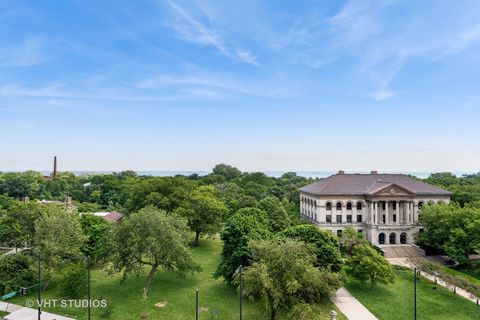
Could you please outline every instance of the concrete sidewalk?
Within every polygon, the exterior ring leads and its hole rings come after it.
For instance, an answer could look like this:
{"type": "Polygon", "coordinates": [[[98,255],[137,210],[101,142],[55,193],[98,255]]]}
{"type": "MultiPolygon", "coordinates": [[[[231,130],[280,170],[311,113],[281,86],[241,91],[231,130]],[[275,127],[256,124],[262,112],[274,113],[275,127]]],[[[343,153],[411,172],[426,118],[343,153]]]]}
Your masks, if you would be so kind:
{"type": "MultiPolygon", "coordinates": [[[[0,310],[10,313],[4,318],[10,320],[38,320],[38,314],[36,309],[29,308],[8,303],[4,301],[0,301],[0,310]]],[[[74,319],[42,311],[41,316],[41,320],[74,320],[74,319]]]]}
{"type": "Polygon", "coordinates": [[[330,299],[345,316],[350,320],[379,320],[367,309],[355,298],[344,288],[339,288],[335,295],[330,297],[330,299]]]}

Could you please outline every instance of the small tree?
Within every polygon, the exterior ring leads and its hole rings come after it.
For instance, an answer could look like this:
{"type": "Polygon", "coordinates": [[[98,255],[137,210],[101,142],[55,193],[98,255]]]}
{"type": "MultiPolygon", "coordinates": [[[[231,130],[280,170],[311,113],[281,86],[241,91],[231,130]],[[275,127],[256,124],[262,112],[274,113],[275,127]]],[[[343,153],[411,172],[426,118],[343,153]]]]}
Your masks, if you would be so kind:
{"type": "Polygon", "coordinates": [[[231,180],[241,175],[241,171],[237,168],[230,165],[225,164],[221,163],[223,164],[217,164],[213,169],[213,173],[217,175],[221,175],[225,177],[226,180],[231,180]]]}
{"type": "Polygon", "coordinates": [[[62,273],[62,280],[60,284],[60,289],[64,297],[74,298],[80,298],[84,296],[87,292],[87,287],[88,283],[87,278],[87,266],[82,262],[77,262],[75,263],[71,263],[65,267],[62,273]]]}
{"type": "Polygon", "coordinates": [[[67,212],[63,206],[49,205],[46,213],[35,222],[35,253],[40,254],[44,264],[43,268],[44,290],[48,290],[49,283],[53,269],[60,269],[65,263],[64,259],[80,255],[82,247],[86,237],[83,235],[78,215],[75,213],[67,212]]]}
{"type": "Polygon", "coordinates": [[[190,235],[186,220],[175,214],[168,214],[164,211],[152,206],[148,206],[125,219],[122,224],[116,225],[113,230],[109,245],[111,253],[110,259],[112,264],[109,270],[110,274],[123,271],[127,274],[131,272],[140,273],[145,266],[150,266],[150,271],[144,289],[144,298],[148,297],[154,274],[161,268],[177,272],[180,276],[187,272],[195,272],[200,270],[199,266],[193,262],[190,251],[187,246],[190,235]]]}
{"type": "Polygon", "coordinates": [[[357,245],[365,244],[364,245],[368,244],[368,242],[365,238],[363,234],[361,234],[352,227],[348,225],[348,227],[344,229],[341,239],[341,244],[343,248],[343,249],[348,256],[352,256],[353,250],[357,245]]]}
{"type": "Polygon", "coordinates": [[[356,278],[362,281],[370,281],[372,288],[377,282],[382,283],[392,283],[394,279],[393,269],[387,260],[373,248],[369,245],[363,244],[356,246],[353,250],[352,255],[348,263],[351,274],[356,278]]]}
{"type": "MultiPolygon", "coordinates": [[[[317,260],[315,256],[304,243],[290,239],[271,241],[252,241],[250,245],[254,261],[252,265],[245,269],[243,277],[244,281],[244,293],[251,298],[258,298],[264,300],[264,309],[271,320],[277,320],[278,310],[308,312],[308,308],[297,308],[298,305],[317,302],[321,299],[328,296],[341,286],[341,280],[339,274],[317,269],[313,264],[317,260]]],[[[234,278],[237,284],[239,280],[238,275],[234,278]]]]}
{"type": "Polygon", "coordinates": [[[220,231],[220,224],[228,211],[228,209],[223,201],[221,200],[219,192],[214,186],[202,186],[189,193],[181,207],[176,210],[176,212],[187,219],[189,228],[195,232],[195,240],[194,245],[199,246],[199,238],[201,234],[206,234],[213,235],[220,231]]]}

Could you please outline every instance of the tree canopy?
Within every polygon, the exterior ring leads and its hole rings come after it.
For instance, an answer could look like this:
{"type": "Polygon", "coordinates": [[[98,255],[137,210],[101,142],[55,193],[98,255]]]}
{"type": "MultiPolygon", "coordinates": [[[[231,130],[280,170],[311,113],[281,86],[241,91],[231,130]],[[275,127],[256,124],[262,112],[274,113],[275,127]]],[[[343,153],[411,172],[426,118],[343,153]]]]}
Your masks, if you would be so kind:
{"type": "Polygon", "coordinates": [[[200,270],[199,266],[193,262],[188,245],[190,235],[186,220],[175,214],[168,214],[164,211],[153,206],[147,206],[125,219],[122,223],[115,226],[110,237],[109,246],[111,266],[110,273],[120,272],[129,273],[139,273],[146,266],[150,267],[144,290],[144,297],[148,297],[153,277],[160,268],[166,270],[177,272],[180,276],[187,272],[195,272],[200,270]]]}
{"type": "MultiPolygon", "coordinates": [[[[245,295],[255,299],[260,299],[264,304],[264,310],[271,320],[277,319],[279,310],[283,310],[288,313],[297,309],[296,307],[309,303],[317,302],[321,299],[327,297],[341,286],[340,274],[318,269],[314,265],[316,257],[303,242],[290,239],[285,240],[261,241],[254,241],[250,243],[253,260],[252,265],[246,268],[243,273],[244,289],[245,295]]],[[[237,285],[239,280],[239,274],[235,278],[237,285]]]]}

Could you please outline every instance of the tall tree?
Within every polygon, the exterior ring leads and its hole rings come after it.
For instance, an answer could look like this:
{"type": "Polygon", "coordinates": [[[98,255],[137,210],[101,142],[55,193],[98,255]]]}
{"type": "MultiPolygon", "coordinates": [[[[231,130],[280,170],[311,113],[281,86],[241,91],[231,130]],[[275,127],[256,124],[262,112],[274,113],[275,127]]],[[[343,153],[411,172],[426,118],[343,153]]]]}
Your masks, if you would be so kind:
{"type": "Polygon", "coordinates": [[[59,269],[64,263],[64,259],[67,258],[80,255],[82,246],[85,240],[85,236],[83,234],[77,213],[68,212],[63,206],[52,205],[48,205],[45,212],[35,223],[35,252],[41,256],[44,266],[44,290],[48,289],[53,269],[59,269]]]}
{"type": "Polygon", "coordinates": [[[193,262],[188,245],[190,235],[186,220],[175,214],[169,214],[153,206],[147,206],[124,220],[122,224],[115,225],[109,243],[111,267],[109,271],[111,274],[122,271],[126,274],[133,272],[139,273],[146,266],[151,267],[144,288],[144,298],[148,297],[154,275],[160,268],[176,272],[181,275],[187,272],[195,272],[200,270],[199,266],[193,262]]]}
{"type": "Polygon", "coordinates": [[[239,169],[230,165],[225,164],[221,163],[223,164],[217,164],[213,169],[213,173],[217,175],[221,175],[224,176],[227,181],[230,180],[234,179],[239,176],[240,176],[241,172],[239,169]]]}
{"type": "Polygon", "coordinates": [[[262,210],[266,212],[268,217],[270,230],[274,232],[278,232],[286,228],[290,225],[290,220],[287,212],[283,206],[282,202],[278,198],[274,196],[267,196],[259,201],[258,205],[262,210]]]}
{"type": "Polygon", "coordinates": [[[298,240],[303,242],[312,246],[313,253],[317,256],[314,265],[320,268],[325,268],[338,273],[342,267],[342,260],[339,241],[338,243],[338,238],[328,231],[322,230],[315,226],[310,224],[305,224],[288,228],[278,234],[279,236],[298,240]]]}
{"type": "MultiPolygon", "coordinates": [[[[317,302],[321,299],[328,296],[341,286],[341,278],[339,274],[316,268],[314,264],[316,257],[304,243],[289,239],[277,241],[252,241],[250,245],[254,261],[252,265],[245,269],[243,277],[244,281],[244,291],[247,296],[260,299],[264,302],[264,310],[272,320],[277,320],[279,310],[284,310],[288,312],[297,309],[294,307],[308,303],[317,302]]],[[[238,274],[235,279],[237,284],[239,280],[238,274]]]]}
{"type": "Polygon", "coordinates": [[[240,210],[231,216],[221,234],[221,238],[223,242],[222,250],[219,264],[215,273],[216,278],[222,276],[227,282],[231,282],[235,273],[239,266],[248,267],[251,263],[251,254],[249,248],[249,242],[252,240],[258,240],[270,238],[270,233],[264,223],[266,219],[261,216],[266,214],[257,208],[245,208],[240,210]]]}
{"type": "Polygon", "coordinates": [[[175,211],[179,214],[187,219],[190,229],[195,232],[195,240],[194,245],[198,247],[200,235],[206,234],[209,235],[213,235],[220,231],[220,224],[225,218],[228,211],[227,207],[220,197],[219,191],[214,186],[201,186],[188,194],[181,206],[175,211]]]}

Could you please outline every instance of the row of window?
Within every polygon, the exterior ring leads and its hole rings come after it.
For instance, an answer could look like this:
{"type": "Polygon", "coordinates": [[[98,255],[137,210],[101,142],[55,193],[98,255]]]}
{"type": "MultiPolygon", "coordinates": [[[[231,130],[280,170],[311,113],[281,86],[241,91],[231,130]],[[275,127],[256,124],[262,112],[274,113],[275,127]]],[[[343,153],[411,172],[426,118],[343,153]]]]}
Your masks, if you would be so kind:
{"type": "MultiPolygon", "coordinates": [[[[348,223],[352,223],[353,219],[352,220],[353,216],[351,215],[347,215],[346,218],[346,222],[348,223]]],[[[326,222],[328,223],[332,223],[332,215],[326,215],[326,222]]],[[[338,223],[342,223],[342,215],[336,215],[336,222],[338,223]]],[[[357,215],[356,218],[356,222],[357,222],[361,223],[363,220],[362,215],[357,215]]]]}
{"type": "MultiPolygon", "coordinates": [[[[342,237],[342,230],[337,230],[337,232],[336,232],[338,237],[342,237]]],[[[358,233],[361,234],[363,233],[363,230],[357,230],[358,233]]]]}
{"type": "MultiPolygon", "coordinates": [[[[326,210],[331,211],[332,209],[332,204],[329,202],[327,202],[326,205],[326,210]]],[[[342,204],[341,202],[337,202],[336,205],[336,210],[342,210],[342,204]]],[[[362,210],[362,204],[361,202],[357,202],[356,207],[357,210],[362,210]]],[[[352,203],[350,202],[348,202],[346,206],[347,211],[348,210],[352,210],[352,203]]]]}

